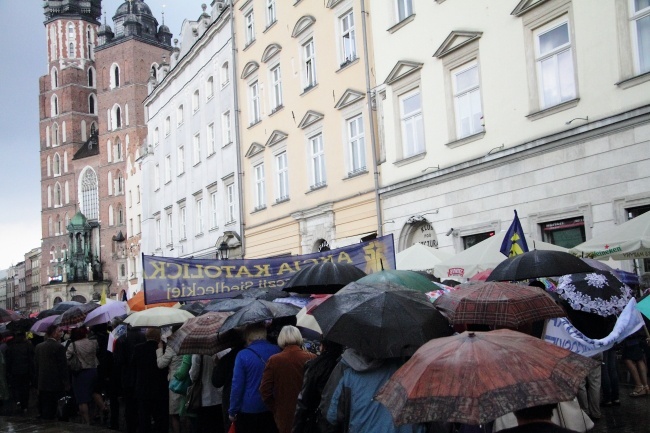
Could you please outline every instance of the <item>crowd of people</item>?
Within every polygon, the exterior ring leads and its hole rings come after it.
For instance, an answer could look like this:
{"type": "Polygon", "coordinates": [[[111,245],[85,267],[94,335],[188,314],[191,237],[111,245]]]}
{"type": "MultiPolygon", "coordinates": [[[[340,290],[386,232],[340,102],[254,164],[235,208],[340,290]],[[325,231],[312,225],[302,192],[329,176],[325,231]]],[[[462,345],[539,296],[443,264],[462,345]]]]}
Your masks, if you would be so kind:
{"type": "MultiPolygon", "coordinates": [[[[388,410],[372,398],[406,359],[373,359],[353,349],[325,340],[307,350],[304,338],[294,321],[261,322],[233,331],[228,348],[214,355],[178,355],[164,340],[159,328],[128,328],[109,348],[109,332],[120,320],[110,324],[72,328],[66,336],[60,327],[51,324],[43,337],[26,338],[25,332],[15,332],[0,345],[0,402],[4,402],[3,414],[26,414],[30,406],[31,387],[36,388],[38,416],[43,419],[71,420],[87,424],[100,424],[129,433],[178,433],[231,432],[233,422],[238,433],[305,433],[354,431],[359,432],[451,432],[460,427],[439,423],[395,426],[388,410]]],[[[581,408],[596,422],[601,416],[600,407],[620,404],[618,370],[620,356],[635,386],[629,394],[632,398],[650,396],[645,359],[648,355],[645,335],[641,331],[602,355],[602,367],[588,377],[578,396],[581,408]]],[[[536,420],[548,417],[548,408],[539,408],[538,412],[525,411],[515,414],[521,425],[529,416],[536,420]]],[[[481,427],[483,431],[490,431],[490,425],[481,427]]],[[[468,425],[461,431],[472,431],[468,425]]]]}

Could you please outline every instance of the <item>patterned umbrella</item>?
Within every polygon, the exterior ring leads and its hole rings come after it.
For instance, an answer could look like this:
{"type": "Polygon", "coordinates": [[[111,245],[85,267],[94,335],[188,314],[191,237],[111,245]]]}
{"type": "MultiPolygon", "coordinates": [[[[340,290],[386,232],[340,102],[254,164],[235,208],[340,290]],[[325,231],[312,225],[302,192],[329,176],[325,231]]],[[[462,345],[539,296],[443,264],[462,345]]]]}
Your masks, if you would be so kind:
{"type": "Polygon", "coordinates": [[[548,293],[539,288],[500,282],[471,282],[457,286],[456,290],[444,294],[434,301],[434,305],[447,317],[452,324],[478,324],[502,327],[517,328],[523,324],[546,319],[567,316],[563,310],[548,293]]]}
{"type": "Polygon", "coordinates": [[[227,312],[210,313],[189,319],[175,332],[169,337],[167,343],[177,354],[192,354],[213,355],[219,351],[220,347],[220,341],[218,333],[224,322],[233,313],[227,312]]]}
{"type": "Polygon", "coordinates": [[[574,310],[588,312],[597,314],[603,317],[614,315],[621,313],[631,298],[631,289],[612,274],[613,273],[606,272],[595,271],[588,273],[582,273],[562,276],[559,281],[556,291],[560,298],[565,299],[574,310]]]}
{"type": "Polygon", "coordinates": [[[453,422],[475,425],[483,424],[510,412],[529,407],[574,399],[582,379],[594,368],[599,367],[599,362],[582,356],[534,337],[511,330],[502,329],[488,332],[466,332],[454,336],[431,340],[420,348],[411,359],[400,368],[383,387],[375,398],[390,410],[396,425],[434,421],[453,422]]]}
{"type": "Polygon", "coordinates": [[[8,310],[0,308],[0,322],[2,323],[9,322],[14,320],[18,320],[22,318],[19,314],[11,310],[8,310]]]}
{"type": "Polygon", "coordinates": [[[99,305],[90,303],[88,304],[81,304],[68,309],[56,319],[53,323],[60,326],[70,326],[77,325],[83,323],[89,313],[99,307],[99,305]]]}

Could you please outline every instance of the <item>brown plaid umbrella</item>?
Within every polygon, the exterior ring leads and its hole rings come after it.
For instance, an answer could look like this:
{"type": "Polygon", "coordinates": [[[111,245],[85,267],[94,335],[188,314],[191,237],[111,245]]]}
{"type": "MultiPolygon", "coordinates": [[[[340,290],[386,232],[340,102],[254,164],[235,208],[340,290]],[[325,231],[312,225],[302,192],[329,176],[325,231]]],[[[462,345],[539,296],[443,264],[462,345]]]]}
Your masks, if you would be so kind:
{"type": "Polygon", "coordinates": [[[71,326],[83,323],[85,321],[87,314],[100,306],[99,304],[91,303],[87,304],[82,304],[74,306],[68,309],[56,319],[53,323],[60,326],[71,326]]]}
{"type": "Polygon", "coordinates": [[[187,354],[192,354],[213,355],[219,351],[221,341],[220,341],[218,333],[224,322],[233,312],[211,312],[200,316],[189,319],[181,327],[168,338],[168,344],[178,355],[187,354]]]}
{"type": "Polygon", "coordinates": [[[434,339],[422,346],[387,382],[375,398],[389,409],[396,424],[404,424],[436,421],[455,422],[473,425],[483,424],[510,412],[524,408],[570,400],[575,397],[580,383],[591,370],[600,367],[598,361],[587,358],[541,340],[516,331],[502,329],[488,332],[466,332],[450,337],[434,339]]]}
{"type": "Polygon", "coordinates": [[[453,324],[478,324],[502,327],[517,328],[523,324],[545,319],[566,316],[565,312],[554,300],[550,295],[540,288],[501,282],[471,282],[456,287],[457,290],[445,293],[434,301],[434,306],[440,310],[449,320],[453,324]]]}

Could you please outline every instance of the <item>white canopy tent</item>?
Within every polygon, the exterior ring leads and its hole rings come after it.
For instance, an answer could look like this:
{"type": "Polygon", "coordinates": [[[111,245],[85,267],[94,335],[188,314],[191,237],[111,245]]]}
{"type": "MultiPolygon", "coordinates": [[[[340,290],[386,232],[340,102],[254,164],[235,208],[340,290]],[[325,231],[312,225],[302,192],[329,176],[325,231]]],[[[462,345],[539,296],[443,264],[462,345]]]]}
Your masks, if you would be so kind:
{"type": "Polygon", "coordinates": [[[642,258],[650,258],[650,212],[646,212],[601,234],[571,249],[571,253],[586,257],[592,257],[599,260],[606,260],[610,258],[617,260],[628,260],[642,258]]]}
{"type": "Polygon", "coordinates": [[[433,269],[435,265],[444,260],[451,258],[452,255],[435,248],[429,247],[420,243],[416,243],[410,247],[396,254],[396,269],[417,271],[433,269]]]}
{"type": "MultiPolygon", "coordinates": [[[[477,244],[434,266],[434,275],[441,279],[452,278],[470,278],[478,273],[495,267],[504,260],[508,258],[499,251],[507,231],[503,231],[477,244]]],[[[567,252],[568,250],[565,248],[537,240],[527,239],[528,248],[531,250],[554,250],[567,252]]]]}

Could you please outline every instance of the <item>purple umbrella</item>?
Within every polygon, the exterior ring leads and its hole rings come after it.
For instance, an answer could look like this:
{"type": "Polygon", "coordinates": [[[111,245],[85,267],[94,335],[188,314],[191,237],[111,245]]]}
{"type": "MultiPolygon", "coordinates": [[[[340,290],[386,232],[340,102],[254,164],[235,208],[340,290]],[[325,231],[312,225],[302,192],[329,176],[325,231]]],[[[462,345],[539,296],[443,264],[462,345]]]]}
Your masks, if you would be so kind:
{"type": "Polygon", "coordinates": [[[45,333],[48,327],[53,324],[54,320],[55,320],[60,316],[58,315],[51,315],[34,323],[32,327],[31,326],[31,331],[37,333],[45,333]]]}
{"type": "Polygon", "coordinates": [[[126,309],[126,302],[110,302],[95,309],[88,314],[83,324],[87,326],[91,326],[106,323],[113,319],[113,318],[127,314],[126,309]]]}

